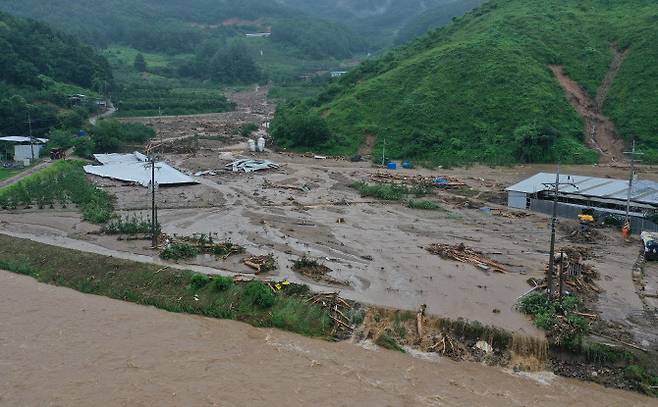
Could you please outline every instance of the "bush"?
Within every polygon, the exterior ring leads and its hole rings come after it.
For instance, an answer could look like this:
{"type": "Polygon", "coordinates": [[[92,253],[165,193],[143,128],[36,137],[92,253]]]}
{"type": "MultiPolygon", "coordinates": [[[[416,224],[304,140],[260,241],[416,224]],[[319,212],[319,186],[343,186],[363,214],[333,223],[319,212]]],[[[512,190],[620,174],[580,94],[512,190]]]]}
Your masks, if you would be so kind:
{"type": "Polygon", "coordinates": [[[533,316],[534,322],[536,326],[546,331],[549,339],[552,344],[570,349],[576,349],[581,347],[583,336],[587,335],[589,331],[589,324],[584,318],[573,313],[582,308],[582,302],[577,297],[569,296],[565,297],[560,301],[549,301],[548,296],[543,293],[533,293],[522,300],[520,306],[522,312],[533,316]],[[557,318],[560,314],[565,318],[557,318]]]}
{"type": "Polygon", "coordinates": [[[218,291],[225,291],[229,289],[233,286],[233,280],[231,277],[221,276],[217,276],[213,277],[213,287],[218,291]]]}
{"type": "Polygon", "coordinates": [[[187,259],[195,257],[199,254],[197,249],[193,246],[189,244],[185,243],[173,243],[166,247],[160,254],[160,258],[167,260],[172,260],[187,259]]]}
{"type": "Polygon", "coordinates": [[[403,348],[387,333],[381,333],[375,340],[375,344],[384,348],[401,352],[405,352],[403,348]]]}
{"type": "Polygon", "coordinates": [[[245,123],[240,129],[240,135],[244,137],[248,137],[259,128],[257,124],[255,123],[245,123]]]}
{"type": "Polygon", "coordinates": [[[350,186],[355,189],[360,193],[362,197],[373,197],[384,200],[397,201],[401,200],[408,192],[406,188],[401,186],[390,184],[376,184],[372,185],[362,182],[355,182],[350,186]]]}
{"type": "Polygon", "coordinates": [[[414,209],[432,210],[436,210],[443,209],[441,206],[431,201],[427,200],[409,200],[407,204],[408,207],[414,209]]]}
{"type": "Polygon", "coordinates": [[[194,274],[190,280],[190,284],[193,289],[198,290],[206,286],[210,281],[210,279],[208,275],[202,274],[194,274]]]}
{"type": "Polygon", "coordinates": [[[274,303],[274,297],[270,287],[259,281],[253,281],[248,283],[242,294],[241,303],[249,307],[258,306],[262,308],[270,308],[274,303]]]}
{"type": "Polygon", "coordinates": [[[325,334],[331,326],[331,321],[326,311],[317,305],[307,304],[298,298],[294,298],[278,297],[276,303],[272,310],[272,326],[282,329],[288,330],[310,336],[320,336],[325,334]]]}

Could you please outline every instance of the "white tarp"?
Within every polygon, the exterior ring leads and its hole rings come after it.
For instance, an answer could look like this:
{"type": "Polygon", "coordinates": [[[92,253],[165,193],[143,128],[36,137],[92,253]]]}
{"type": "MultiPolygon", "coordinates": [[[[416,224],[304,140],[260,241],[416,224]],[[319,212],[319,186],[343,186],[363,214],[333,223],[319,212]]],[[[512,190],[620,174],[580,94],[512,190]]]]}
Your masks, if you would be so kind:
{"type": "MultiPolygon", "coordinates": [[[[115,179],[121,181],[137,183],[145,187],[149,186],[151,182],[151,168],[147,157],[139,153],[131,154],[101,154],[93,156],[100,162],[106,164],[97,166],[89,165],[83,167],[86,173],[102,177],[115,179]]],[[[155,169],[155,180],[157,185],[174,185],[191,184],[198,183],[193,178],[182,173],[174,168],[163,162],[156,162],[155,169]]]]}
{"type": "MultiPolygon", "coordinates": [[[[0,141],[8,142],[23,143],[28,143],[32,140],[31,139],[30,137],[20,136],[8,136],[4,137],[0,137],[0,141]]],[[[49,140],[45,138],[34,138],[35,142],[37,143],[41,143],[46,144],[49,140]]]]}

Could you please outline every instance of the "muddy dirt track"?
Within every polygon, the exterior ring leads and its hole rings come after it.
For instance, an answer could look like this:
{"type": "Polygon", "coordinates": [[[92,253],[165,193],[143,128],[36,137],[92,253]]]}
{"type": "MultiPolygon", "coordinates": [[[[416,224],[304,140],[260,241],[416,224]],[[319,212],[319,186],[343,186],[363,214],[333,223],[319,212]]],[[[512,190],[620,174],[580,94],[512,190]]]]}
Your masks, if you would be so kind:
{"type": "Polygon", "coordinates": [[[613,57],[606,76],[597,90],[597,94],[594,101],[590,97],[585,90],[565,73],[562,66],[551,65],[549,67],[564,90],[571,104],[582,118],[585,124],[585,143],[591,148],[601,152],[600,162],[605,163],[626,162],[623,152],[625,147],[623,141],[616,131],[614,123],[603,114],[603,107],[609,90],[625,58],[627,51],[621,51],[614,46],[611,49],[613,57]]]}
{"type": "Polygon", "coordinates": [[[298,406],[516,406],[655,406],[655,401],[636,394],[607,389],[596,385],[557,377],[547,373],[524,376],[471,363],[456,363],[446,359],[428,361],[393,352],[346,343],[328,343],[269,329],[257,329],[241,323],[176,314],[41,284],[30,278],[0,271],[0,308],[4,314],[0,321],[0,406],[298,406]]]}

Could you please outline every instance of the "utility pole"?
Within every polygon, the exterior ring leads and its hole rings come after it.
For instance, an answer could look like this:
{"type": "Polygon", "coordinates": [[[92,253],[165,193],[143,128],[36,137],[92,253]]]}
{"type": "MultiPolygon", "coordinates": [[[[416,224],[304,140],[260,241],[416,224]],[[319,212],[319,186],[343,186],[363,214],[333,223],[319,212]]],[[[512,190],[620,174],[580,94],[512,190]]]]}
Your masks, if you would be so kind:
{"type": "Polygon", "coordinates": [[[385,151],[386,145],[386,141],[385,137],[383,141],[382,158],[382,166],[384,166],[386,165],[385,160],[385,151]]]}
{"type": "Polygon", "coordinates": [[[550,186],[553,190],[554,195],[551,225],[551,233],[550,248],[549,263],[547,279],[547,291],[549,300],[551,300],[553,295],[553,277],[555,269],[555,247],[556,233],[557,211],[559,188],[562,185],[569,185],[578,188],[574,183],[570,182],[560,183],[560,167],[558,162],[557,168],[556,179],[554,183],[544,183],[545,186],[550,186]]]}
{"type": "Polygon", "coordinates": [[[153,248],[157,247],[158,242],[157,229],[157,211],[155,197],[156,186],[155,179],[155,166],[156,162],[154,153],[149,157],[149,164],[151,168],[151,182],[150,186],[151,192],[151,207],[152,211],[151,218],[152,244],[153,248]]]}
{"type": "Polygon", "coordinates": [[[623,153],[631,156],[630,161],[631,162],[629,180],[629,185],[627,197],[625,219],[625,224],[630,228],[630,206],[632,195],[632,191],[635,174],[635,163],[640,161],[635,159],[636,156],[641,156],[644,154],[636,151],[636,143],[634,138],[633,140],[632,147],[632,151],[623,153]]]}
{"type": "Polygon", "coordinates": [[[34,148],[34,140],[32,132],[31,117],[31,115],[29,109],[27,111],[27,119],[29,131],[31,154],[32,161],[36,160],[35,159],[34,148]]]}

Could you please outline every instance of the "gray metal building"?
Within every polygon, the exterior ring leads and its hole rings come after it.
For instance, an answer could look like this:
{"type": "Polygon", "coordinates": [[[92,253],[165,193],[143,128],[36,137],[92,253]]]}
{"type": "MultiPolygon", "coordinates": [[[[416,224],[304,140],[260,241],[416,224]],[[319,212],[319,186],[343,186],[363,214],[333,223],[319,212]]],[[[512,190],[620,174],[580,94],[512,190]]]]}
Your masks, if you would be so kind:
{"type": "MultiPolygon", "coordinates": [[[[618,215],[625,214],[629,185],[629,180],[624,180],[562,174],[560,178],[560,183],[570,183],[574,185],[560,185],[558,192],[558,200],[561,208],[569,207],[579,210],[583,208],[594,208],[597,212],[618,215]]],[[[554,192],[551,185],[556,179],[556,173],[539,173],[507,188],[508,198],[508,206],[511,208],[537,210],[543,212],[548,202],[552,201],[554,192]]],[[[651,181],[642,180],[634,182],[631,194],[631,217],[642,218],[658,213],[658,183],[651,181]]],[[[575,211],[567,211],[571,213],[575,211]]]]}

